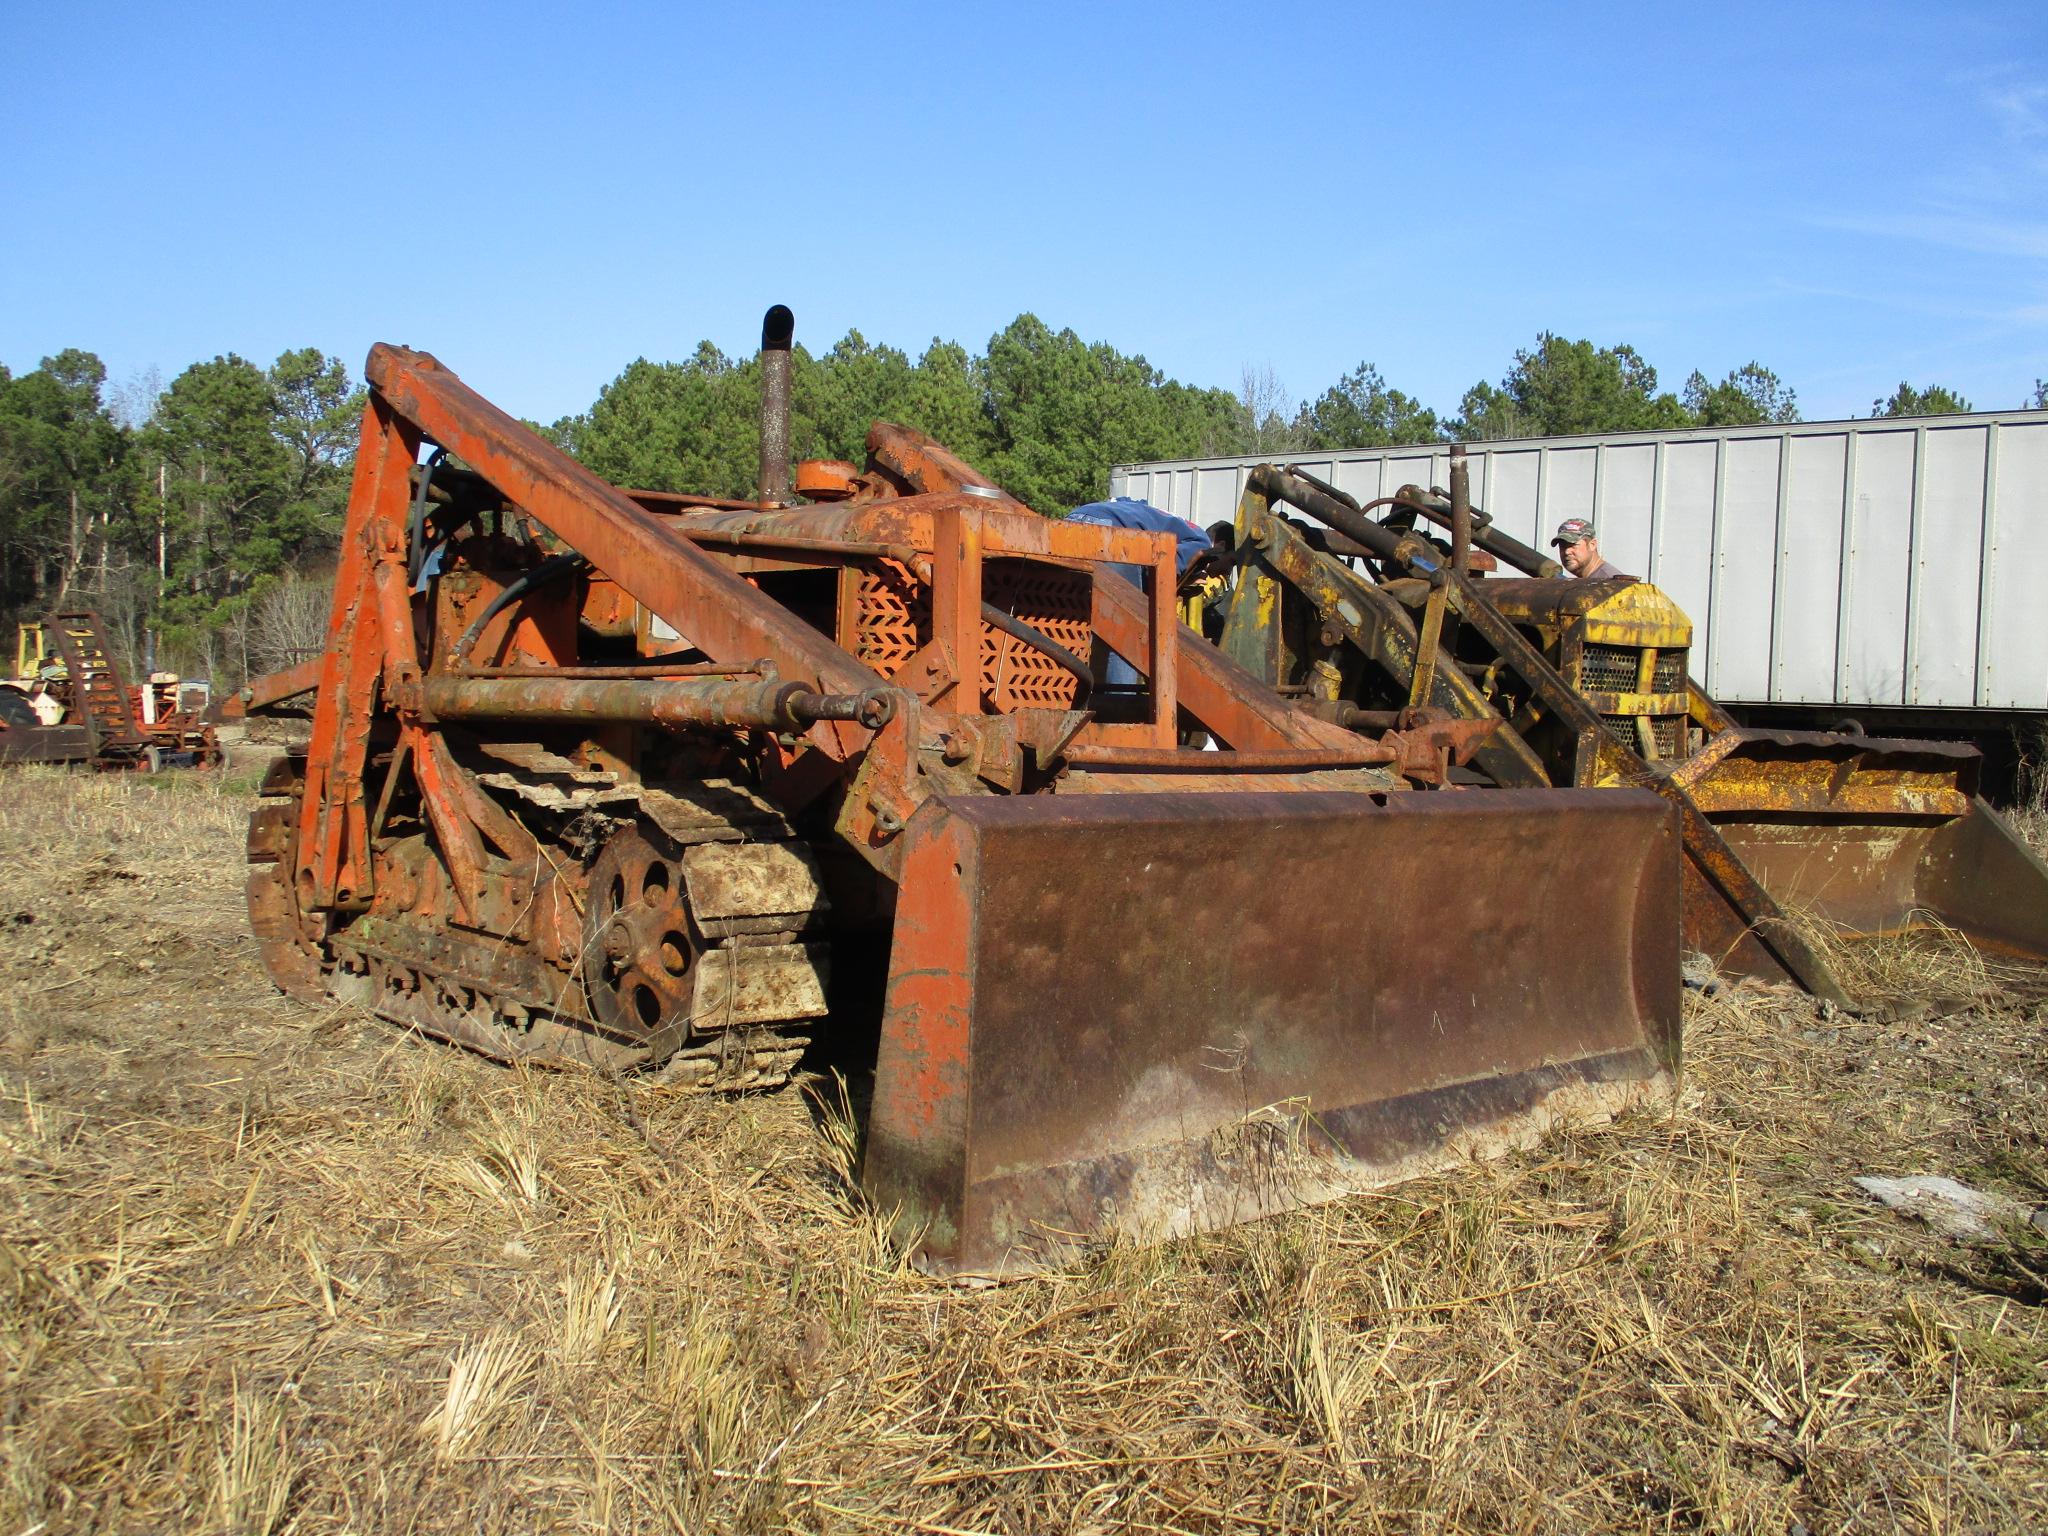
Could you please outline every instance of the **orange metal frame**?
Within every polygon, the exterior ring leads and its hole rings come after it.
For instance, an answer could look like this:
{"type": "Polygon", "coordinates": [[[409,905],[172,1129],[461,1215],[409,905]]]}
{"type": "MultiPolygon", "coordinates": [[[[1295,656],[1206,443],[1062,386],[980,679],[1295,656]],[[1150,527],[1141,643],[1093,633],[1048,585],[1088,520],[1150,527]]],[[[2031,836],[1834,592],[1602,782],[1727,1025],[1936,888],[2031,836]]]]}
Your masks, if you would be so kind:
{"type": "MultiPolygon", "coordinates": [[[[875,857],[922,798],[918,752],[933,749],[1014,790],[1023,743],[1047,741],[1051,723],[990,710],[982,654],[984,565],[991,557],[1032,559],[1090,568],[1093,632],[1147,676],[1152,717],[1130,725],[1089,721],[1074,740],[1098,749],[1172,750],[1183,708],[1234,750],[1308,757],[1369,753],[1374,745],[1295,709],[1181,626],[1175,604],[1175,542],[1169,535],[1048,520],[975,480],[967,466],[913,434],[880,426],[871,437],[873,480],[846,502],[793,509],[714,507],[694,498],[650,498],[653,508],[596,477],[465,386],[429,355],[379,344],[364,370],[370,383],[298,819],[296,880],[301,911],[365,909],[372,899],[371,816],[364,778],[373,720],[381,706],[398,726],[398,763],[410,763],[466,912],[483,900],[488,844],[503,845],[444,760],[423,695],[418,613],[407,569],[408,518],[419,451],[429,440],[455,455],[604,574],[617,590],[671,626],[715,662],[742,668],[767,658],[780,678],[831,695],[894,690],[901,706],[880,729],[839,718],[809,725],[797,755],[811,760],[817,783],[858,772],[845,831],[875,857]],[[931,589],[933,634],[948,653],[955,685],[934,703],[891,683],[745,578],[749,567],[846,564],[879,546],[911,551],[931,589]],[[722,533],[767,557],[716,552],[722,533]],[[1111,568],[1137,566],[1148,575],[1142,592],[1111,568]]],[[[560,666],[574,656],[534,657],[560,666]]]]}

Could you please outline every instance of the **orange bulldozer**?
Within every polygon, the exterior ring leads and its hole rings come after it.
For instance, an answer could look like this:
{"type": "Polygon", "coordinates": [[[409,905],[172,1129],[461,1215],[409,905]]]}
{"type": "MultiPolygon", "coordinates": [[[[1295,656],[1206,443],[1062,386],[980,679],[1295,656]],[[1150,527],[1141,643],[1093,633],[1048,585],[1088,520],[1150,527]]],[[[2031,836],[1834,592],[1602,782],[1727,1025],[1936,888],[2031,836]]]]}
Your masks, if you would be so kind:
{"type": "Polygon", "coordinates": [[[872,1053],[861,1179],[939,1272],[1025,1270],[1104,1234],[1147,1240],[1229,1224],[1526,1142],[1550,1125],[1669,1096],[1679,1067],[1680,846],[1673,811],[1644,790],[1445,791],[1493,725],[1441,719],[1365,735],[1313,717],[1180,624],[1172,537],[1042,518],[920,433],[878,423],[865,465],[787,461],[789,312],[776,308],[766,326],[760,494],[744,501],[615,489],[474,393],[428,354],[376,347],[326,651],[312,667],[251,685],[251,701],[317,687],[310,746],[274,768],[249,833],[251,919],[271,974],[290,993],[331,997],[498,1058],[574,1064],[698,1092],[773,1087],[810,1051],[872,1053]]]}

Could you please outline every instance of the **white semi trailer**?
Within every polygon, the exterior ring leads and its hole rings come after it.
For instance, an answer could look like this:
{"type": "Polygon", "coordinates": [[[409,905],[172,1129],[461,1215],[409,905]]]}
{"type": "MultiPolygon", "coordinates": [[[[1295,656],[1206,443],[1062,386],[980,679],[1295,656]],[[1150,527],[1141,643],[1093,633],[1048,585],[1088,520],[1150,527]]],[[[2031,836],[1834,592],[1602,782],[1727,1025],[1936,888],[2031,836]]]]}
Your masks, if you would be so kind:
{"type": "MultiPolygon", "coordinates": [[[[1473,501],[1513,536],[1542,547],[1565,517],[1594,519],[1608,560],[1666,590],[1694,619],[1693,671],[1711,695],[1754,723],[1830,725],[1849,717],[1872,729],[1968,737],[2007,757],[2015,737],[2048,721],[2048,411],[2031,411],[1485,442],[1468,445],[1473,501]]],[[[1272,455],[1116,465],[1110,492],[1138,498],[1204,526],[1232,516],[1248,469],[1272,455]]],[[[1441,445],[1280,455],[1364,502],[1411,484],[1442,487],[1448,481],[1448,449],[1441,445]]]]}

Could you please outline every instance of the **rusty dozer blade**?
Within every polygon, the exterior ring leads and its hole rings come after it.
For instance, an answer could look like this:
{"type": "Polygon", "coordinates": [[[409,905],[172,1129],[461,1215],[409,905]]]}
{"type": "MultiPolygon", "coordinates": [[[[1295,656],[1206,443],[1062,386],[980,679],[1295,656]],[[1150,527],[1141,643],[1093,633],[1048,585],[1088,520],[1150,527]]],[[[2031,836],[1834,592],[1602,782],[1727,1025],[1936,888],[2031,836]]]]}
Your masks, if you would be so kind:
{"type": "Polygon", "coordinates": [[[942,1272],[999,1272],[1043,1266],[1078,1239],[1109,1234],[1147,1241],[1236,1223],[1530,1142],[1555,1122],[1600,1117],[1672,1092],[1680,1056],[1679,853],[1672,809],[1645,791],[1565,791],[1424,795],[1316,791],[933,798],[909,822],[863,1181],[875,1201],[922,1234],[921,1261],[942,1272]]]}
{"type": "Polygon", "coordinates": [[[1956,930],[1984,951],[2048,962],[2048,867],[1975,791],[1980,755],[1969,745],[1822,732],[1733,730],[1722,732],[1672,774],[1782,909],[1822,920],[1846,937],[1871,937],[1937,927],[1956,930]]]}

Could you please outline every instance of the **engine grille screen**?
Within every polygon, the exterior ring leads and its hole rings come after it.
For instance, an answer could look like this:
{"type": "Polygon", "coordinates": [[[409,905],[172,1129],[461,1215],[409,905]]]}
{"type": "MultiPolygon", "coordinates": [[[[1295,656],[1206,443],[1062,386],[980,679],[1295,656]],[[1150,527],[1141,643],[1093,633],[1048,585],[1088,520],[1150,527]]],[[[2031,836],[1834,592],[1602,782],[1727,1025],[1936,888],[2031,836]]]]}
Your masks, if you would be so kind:
{"type": "MultiPolygon", "coordinates": [[[[1680,716],[1648,716],[1657,760],[1672,761],[1684,757],[1684,738],[1685,718],[1680,716]]],[[[1641,752],[1642,746],[1636,727],[1637,716],[1619,715],[1602,716],[1603,726],[1613,740],[1632,751],[1641,752]]]]}
{"type": "MultiPolygon", "coordinates": [[[[1024,620],[1056,643],[1086,659],[1092,642],[1090,578],[1086,572],[1013,561],[991,560],[984,567],[984,598],[991,604],[1024,620]]],[[[886,677],[893,676],[931,637],[931,593],[898,562],[884,559],[861,572],[855,615],[855,650],[860,659],[886,677]]],[[[982,669],[994,708],[1003,712],[1032,707],[1070,708],[1077,692],[1078,680],[1045,653],[984,622],[981,635],[982,669]]]]}
{"type": "Polygon", "coordinates": [[[1588,690],[1604,692],[1635,692],[1638,684],[1640,653],[1636,648],[1599,644],[1586,644],[1583,649],[1581,673],[1581,686],[1588,690]]]}

